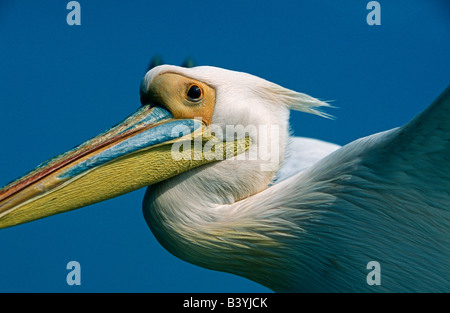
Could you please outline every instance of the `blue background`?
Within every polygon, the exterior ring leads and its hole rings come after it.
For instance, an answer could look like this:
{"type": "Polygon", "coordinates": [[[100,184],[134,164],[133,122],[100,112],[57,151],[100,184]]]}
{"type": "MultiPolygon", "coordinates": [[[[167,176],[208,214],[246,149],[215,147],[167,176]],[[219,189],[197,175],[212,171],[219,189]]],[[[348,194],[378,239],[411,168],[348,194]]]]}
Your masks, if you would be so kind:
{"type": "MultiPolygon", "coordinates": [[[[67,1],[1,1],[0,6],[0,186],[5,184],[35,167],[39,163],[90,138],[126,117],[139,107],[138,87],[151,57],[159,53],[165,62],[179,65],[189,55],[200,65],[212,65],[252,73],[292,89],[326,100],[334,100],[333,105],[339,108],[327,111],[337,118],[330,120],[295,112],[290,116],[294,134],[345,144],[360,137],[402,125],[424,109],[450,83],[450,6],[448,1],[381,1],[381,26],[369,26],[366,22],[368,1],[158,1],[81,1],[81,26],[67,26],[67,1]]],[[[246,279],[197,267],[175,258],[160,246],[148,228],[142,215],[141,204],[145,189],[85,208],[19,226],[0,230],[0,292],[264,292],[269,290],[246,279]],[[68,286],[66,264],[73,259],[81,264],[81,286],[68,286]]]]}

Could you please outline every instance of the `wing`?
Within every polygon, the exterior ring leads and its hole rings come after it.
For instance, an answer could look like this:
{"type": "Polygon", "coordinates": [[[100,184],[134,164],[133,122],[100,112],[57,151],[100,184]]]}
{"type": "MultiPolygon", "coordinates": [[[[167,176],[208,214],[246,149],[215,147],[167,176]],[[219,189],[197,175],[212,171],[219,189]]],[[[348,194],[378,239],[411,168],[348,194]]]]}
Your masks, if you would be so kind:
{"type": "MultiPolygon", "coordinates": [[[[450,85],[428,108],[404,126],[357,140],[343,147],[311,168],[309,172],[316,180],[327,180],[333,178],[347,183],[366,181],[371,188],[378,188],[399,195],[407,189],[416,189],[421,192],[425,191],[430,192],[425,198],[442,196],[448,200],[450,177],[450,85]]],[[[434,201],[434,205],[440,205],[443,201],[434,201]]],[[[446,202],[444,208],[448,209],[450,202],[446,202]]],[[[341,193],[346,194],[346,189],[339,189],[341,193]]]]}
{"type": "Polygon", "coordinates": [[[378,193],[371,195],[382,199],[383,206],[390,207],[402,207],[408,202],[411,210],[420,211],[421,207],[438,208],[448,213],[450,202],[450,85],[429,107],[405,126],[360,139],[344,147],[312,168],[310,172],[314,180],[325,181],[332,180],[338,183],[335,187],[334,192],[341,197],[351,197],[351,187],[361,189],[361,196],[368,196],[369,191],[378,193]]]}
{"type": "Polygon", "coordinates": [[[305,170],[329,154],[340,148],[340,146],[335,144],[316,139],[301,137],[290,137],[287,148],[285,158],[282,165],[275,176],[274,183],[278,183],[288,178],[305,170]]]}
{"type": "Polygon", "coordinates": [[[275,185],[254,197],[254,203],[263,203],[266,208],[271,208],[272,216],[278,214],[286,221],[283,225],[292,237],[290,252],[295,254],[287,259],[295,261],[296,267],[289,270],[289,277],[296,277],[296,283],[289,285],[288,290],[331,291],[389,291],[393,292],[422,291],[450,291],[450,89],[450,85],[428,108],[404,126],[357,140],[339,149],[325,157],[306,170],[275,185]],[[370,261],[377,261],[381,268],[381,286],[370,286],[366,280],[370,271],[366,267],[370,261]]]}

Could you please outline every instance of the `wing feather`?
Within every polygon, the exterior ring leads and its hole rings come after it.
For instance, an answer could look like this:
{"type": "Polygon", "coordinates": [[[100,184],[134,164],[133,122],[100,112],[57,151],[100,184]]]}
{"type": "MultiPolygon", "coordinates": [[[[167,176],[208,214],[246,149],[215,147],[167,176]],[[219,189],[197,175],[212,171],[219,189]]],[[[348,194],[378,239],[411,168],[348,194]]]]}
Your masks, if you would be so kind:
{"type": "Polygon", "coordinates": [[[298,267],[289,269],[290,276],[296,275],[298,284],[292,283],[287,290],[304,290],[307,280],[307,290],[326,291],[450,291],[450,86],[445,91],[424,111],[404,126],[357,140],[331,153],[304,171],[282,181],[254,197],[253,203],[261,203],[275,215],[285,216],[291,233],[297,233],[290,245],[290,253],[296,254],[286,259],[295,260],[298,267]],[[377,261],[381,264],[382,284],[376,288],[367,284],[366,277],[369,271],[365,268],[369,261],[377,261]]]}

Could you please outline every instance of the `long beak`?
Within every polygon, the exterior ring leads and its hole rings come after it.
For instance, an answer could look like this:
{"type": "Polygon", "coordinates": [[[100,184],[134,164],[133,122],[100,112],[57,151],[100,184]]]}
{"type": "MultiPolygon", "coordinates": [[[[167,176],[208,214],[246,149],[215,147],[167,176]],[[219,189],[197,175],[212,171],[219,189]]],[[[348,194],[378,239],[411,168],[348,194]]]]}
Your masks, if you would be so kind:
{"type": "MultiPolygon", "coordinates": [[[[215,160],[214,155],[186,158],[173,158],[172,143],[183,141],[194,141],[201,136],[203,144],[212,137],[205,132],[205,125],[200,121],[192,119],[173,120],[172,115],[162,107],[141,106],[138,111],[113,128],[65,153],[39,165],[35,170],[11,183],[0,190],[0,228],[12,226],[103,201],[164,180],[195,167],[215,160]]],[[[235,147],[226,146],[222,155],[230,155],[235,155],[248,148],[248,141],[235,142],[235,147]]],[[[196,153],[192,147],[192,154],[196,153]]]]}

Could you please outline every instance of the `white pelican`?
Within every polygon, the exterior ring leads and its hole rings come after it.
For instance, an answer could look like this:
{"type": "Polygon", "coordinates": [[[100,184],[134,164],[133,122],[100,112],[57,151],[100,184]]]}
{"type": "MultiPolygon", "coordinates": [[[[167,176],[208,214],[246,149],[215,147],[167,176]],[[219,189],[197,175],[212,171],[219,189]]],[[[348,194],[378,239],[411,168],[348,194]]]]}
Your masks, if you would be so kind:
{"type": "Polygon", "coordinates": [[[252,75],[211,67],[185,68],[164,65],[153,68],[145,75],[140,89],[143,106],[133,115],[107,132],[41,165],[34,171],[0,190],[0,227],[7,227],[91,204],[149,185],[143,204],[144,217],[155,236],[164,247],[179,258],[207,268],[241,275],[278,292],[378,292],[450,291],[450,117],[450,88],[446,89],[430,107],[404,126],[362,138],[342,147],[314,140],[289,137],[289,109],[326,116],[319,109],[327,104],[304,94],[292,91],[252,75]],[[375,286],[368,283],[368,264],[375,260],[380,266],[381,282],[375,286]],[[230,148],[204,149],[210,142],[217,143],[231,138],[235,144],[230,148]],[[180,147],[196,158],[174,158],[180,147]],[[238,136],[229,126],[245,128],[245,133],[238,136]],[[198,146],[189,142],[200,137],[200,158],[198,146]],[[224,153],[228,158],[219,160],[224,153]]]}

